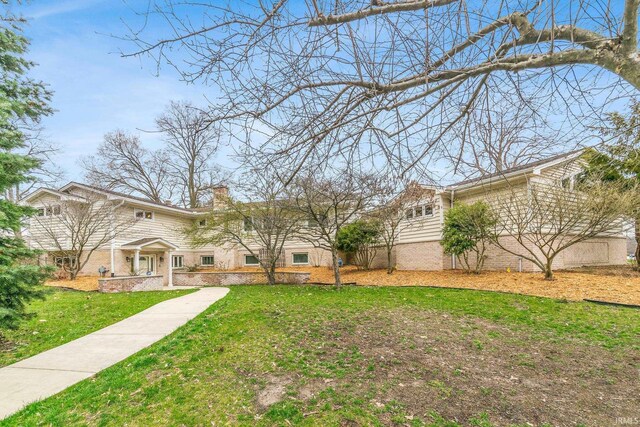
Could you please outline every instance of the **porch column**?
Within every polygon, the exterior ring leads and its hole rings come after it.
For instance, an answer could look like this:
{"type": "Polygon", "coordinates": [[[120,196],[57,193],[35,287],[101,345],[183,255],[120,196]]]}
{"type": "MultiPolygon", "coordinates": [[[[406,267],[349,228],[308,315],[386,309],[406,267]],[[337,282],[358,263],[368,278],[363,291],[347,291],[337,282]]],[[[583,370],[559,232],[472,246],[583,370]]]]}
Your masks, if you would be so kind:
{"type": "Polygon", "coordinates": [[[114,244],[112,241],[110,248],[110,276],[113,277],[115,276],[115,249],[114,244]]]}
{"type": "Polygon", "coordinates": [[[167,272],[168,270],[168,287],[173,287],[173,280],[172,273],[173,269],[172,264],[172,251],[170,248],[167,253],[168,253],[167,259],[168,265],[167,272]]]}
{"type": "Polygon", "coordinates": [[[138,249],[137,248],[134,252],[134,261],[133,265],[134,275],[138,275],[140,269],[139,264],[140,250],[138,249]]]}

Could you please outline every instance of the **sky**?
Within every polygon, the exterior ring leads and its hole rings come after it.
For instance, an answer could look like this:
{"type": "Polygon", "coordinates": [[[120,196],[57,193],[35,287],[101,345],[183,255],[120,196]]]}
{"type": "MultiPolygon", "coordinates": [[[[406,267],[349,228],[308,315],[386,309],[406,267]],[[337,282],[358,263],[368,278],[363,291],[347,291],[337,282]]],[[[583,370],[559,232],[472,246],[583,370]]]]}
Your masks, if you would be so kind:
{"type": "Polygon", "coordinates": [[[183,83],[173,70],[164,69],[157,76],[155,64],[134,58],[122,58],[119,52],[131,50],[132,46],[116,37],[128,34],[126,24],[135,25],[141,21],[136,11],[144,10],[147,0],[91,0],[36,0],[14,8],[30,21],[24,31],[31,42],[28,58],[39,64],[30,75],[47,83],[54,94],[52,106],[56,111],[54,115],[44,119],[44,135],[60,149],[55,161],[66,173],[67,180],[82,180],[83,173],[78,163],[81,157],[95,152],[105,133],[118,129],[137,132],[143,143],[151,148],[162,144],[159,135],[153,132],[154,120],[171,100],[190,100],[195,104],[205,104],[205,95],[212,96],[210,88],[183,83]]]}
{"type": "MultiPolygon", "coordinates": [[[[135,47],[117,37],[128,35],[127,25],[137,29],[143,24],[143,17],[135,12],[145,12],[149,0],[33,0],[24,4],[13,7],[30,21],[25,31],[31,42],[29,58],[39,64],[32,72],[32,76],[49,84],[54,94],[52,105],[56,111],[54,115],[44,119],[45,136],[60,149],[54,162],[66,172],[66,180],[83,180],[83,172],[78,161],[84,156],[94,154],[105,133],[119,129],[137,133],[146,147],[155,148],[162,145],[161,136],[154,131],[154,120],[171,100],[188,100],[197,105],[208,105],[207,99],[217,99],[215,89],[200,84],[188,85],[182,81],[174,70],[166,67],[157,75],[156,64],[148,59],[122,58],[120,52],[131,52],[135,47]]],[[[153,23],[143,31],[145,39],[152,40],[157,35],[166,34],[166,28],[153,28],[153,23]]],[[[218,164],[233,165],[228,159],[230,149],[219,154],[218,164]]]]}

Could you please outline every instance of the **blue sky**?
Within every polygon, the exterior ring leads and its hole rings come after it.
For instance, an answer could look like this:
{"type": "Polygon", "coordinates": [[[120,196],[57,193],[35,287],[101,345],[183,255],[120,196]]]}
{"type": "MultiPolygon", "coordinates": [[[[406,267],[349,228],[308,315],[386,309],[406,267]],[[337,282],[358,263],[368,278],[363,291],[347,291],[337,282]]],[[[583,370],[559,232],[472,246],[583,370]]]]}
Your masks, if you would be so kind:
{"type": "Polygon", "coordinates": [[[147,0],[71,0],[42,0],[14,8],[30,20],[25,32],[31,41],[29,57],[39,64],[31,75],[49,84],[54,93],[53,106],[56,110],[54,115],[44,120],[45,135],[61,149],[56,161],[67,173],[67,179],[82,179],[82,172],[78,165],[78,159],[95,151],[105,133],[117,129],[139,132],[143,142],[151,147],[161,145],[158,134],[136,130],[153,130],[153,120],[171,100],[190,100],[197,104],[205,104],[205,95],[214,96],[209,88],[184,84],[172,70],[165,69],[156,77],[155,64],[133,58],[123,59],[118,52],[132,48],[127,43],[110,35],[125,35],[127,30],[123,20],[128,24],[134,24],[138,18],[134,11],[144,10],[147,0]]]}

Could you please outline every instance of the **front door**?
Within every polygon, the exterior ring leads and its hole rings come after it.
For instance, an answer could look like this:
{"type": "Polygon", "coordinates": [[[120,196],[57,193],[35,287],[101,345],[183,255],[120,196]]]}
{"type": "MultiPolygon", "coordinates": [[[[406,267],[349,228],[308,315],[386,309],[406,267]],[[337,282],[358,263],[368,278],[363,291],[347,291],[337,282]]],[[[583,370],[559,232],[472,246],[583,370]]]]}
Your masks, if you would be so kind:
{"type": "MultiPolygon", "coordinates": [[[[156,274],[155,255],[139,255],[139,273],[137,274],[143,275],[152,274],[156,274]]],[[[132,265],[132,271],[133,269],[133,264],[132,265]]],[[[133,263],[133,259],[132,262],[133,263]]]]}

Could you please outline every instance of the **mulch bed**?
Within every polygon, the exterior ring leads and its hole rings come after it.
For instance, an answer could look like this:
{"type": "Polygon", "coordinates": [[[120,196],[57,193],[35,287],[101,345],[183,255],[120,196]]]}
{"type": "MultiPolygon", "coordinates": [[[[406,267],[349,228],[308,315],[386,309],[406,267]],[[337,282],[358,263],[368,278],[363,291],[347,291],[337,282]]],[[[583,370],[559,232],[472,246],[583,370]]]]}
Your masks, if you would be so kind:
{"type": "MultiPolygon", "coordinates": [[[[612,303],[634,306],[640,306],[640,275],[627,267],[592,268],[557,272],[555,281],[545,281],[541,273],[521,273],[497,271],[489,271],[476,275],[453,270],[435,271],[396,271],[390,275],[383,269],[362,271],[350,266],[342,267],[342,281],[346,285],[377,286],[425,286],[505,292],[567,300],[612,303]]],[[[49,281],[46,285],[85,291],[97,291],[98,281],[96,276],[81,276],[74,281],[66,280],[49,281]]],[[[333,284],[333,271],[326,267],[288,267],[280,270],[287,271],[304,271],[311,272],[310,284],[327,285],[333,284]]],[[[256,268],[242,268],[237,271],[256,271],[256,268]]]]}
{"type": "MultiPolygon", "coordinates": [[[[384,270],[374,270],[362,271],[350,266],[342,268],[342,278],[344,282],[355,282],[359,285],[370,286],[425,286],[507,292],[521,294],[573,301],[592,300],[621,304],[640,305],[640,275],[613,275],[614,266],[604,271],[601,275],[595,270],[589,272],[573,271],[560,271],[556,273],[554,281],[545,281],[541,273],[525,273],[494,271],[489,271],[476,275],[456,270],[432,271],[396,271],[390,275],[384,270]]],[[[311,282],[331,282],[333,273],[329,268],[323,267],[304,268],[300,267],[291,267],[283,270],[311,271],[311,282]]],[[[626,267],[618,267],[626,271],[626,267]]]]}

